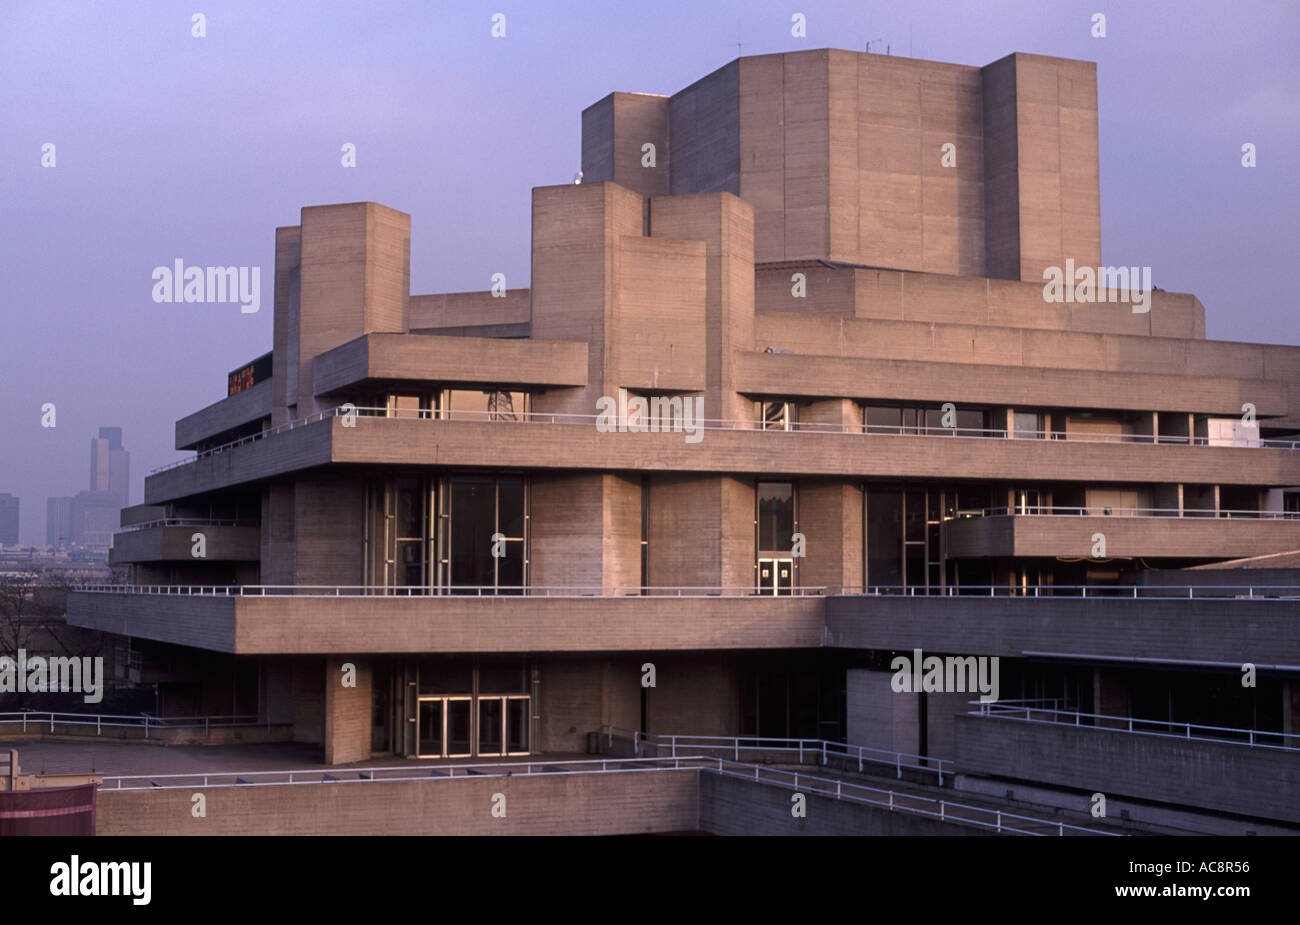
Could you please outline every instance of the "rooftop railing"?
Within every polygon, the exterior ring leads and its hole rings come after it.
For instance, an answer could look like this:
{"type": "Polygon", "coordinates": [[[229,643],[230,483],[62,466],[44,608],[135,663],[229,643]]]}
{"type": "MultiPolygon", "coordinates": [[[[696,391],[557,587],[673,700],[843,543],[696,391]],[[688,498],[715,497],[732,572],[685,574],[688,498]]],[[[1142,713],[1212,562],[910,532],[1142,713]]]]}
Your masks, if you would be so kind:
{"type": "Polygon", "coordinates": [[[158,527],[248,527],[253,528],[260,527],[260,521],[201,518],[172,518],[168,517],[136,523],[121,527],[118,532],[123,533],[158,527]]]}
{"type": "Polygon", "coordinates": [[[109,776],[102,778],[101,791],[308,785],[403,781],[437,782],[489,777],[548,775],[648,773],[675,771],[697,771],[779,786],[952,823],[972,825],[1002,833],[1030,835],[1118,835],[1122,833],[1074,825],[912,793],[874,787],[840,780],[700,755],[657,758],[623,758],[509,761],[332,769],[109,776]]]}
{"type": "Polygon", "coordinates": [[[1300,599],[1300,585],[1148,586],[1056,585],[1046,586],[967,585],[932,588],[905,586],[804,586],[788,589],[779,595],[750,586],[463,586],[279,585],[149,585],[88,583],[75,585],[72,590],[97,593],[223,597],[262,597],[295,596],[349,598],[378,597],[430,597],[635,598],[769,598],[842,596],[953,598],[989,597],[1004,598],[1104,598],[1109,600],[1190,599],[1231,598],[1243,600],[1300,599]]]}
{"type": "Polygon", "coordinates": [[[1078,506],[1042,505],[1026,504],[957,511],[957,519],[978,517],[1071,516],[1106,516],[1152,518],[1199,518],[1289,520],[1300,520],[1300,512],[1239,509],[1180,508],[1123,507],[1094,504],[1078,506]]]}
{"type": "Polygon", "coordinates": [[[157,717],[144,714],[126,715],[70,713],[39,711],[0,712],[0,726],[17,727],[20,732],[43,731],[55,732],[56,727],[95,727],[95,735],[101,735],[104,728],[142,729],[146,739],[151,731],[180,728],[202,728],[206,734],[212,728],[258,726],[269,725],[268,721],[254,715],[207,716],[197,717],[157,717]]]}
{"type": "MultiPolygon", "coordinates": [[[[822,433],[846,435],[866,435],[984,439],[1068,440],[1075,442],[1130,443],[1170,445],[1289,449],[1300,449],[1300,439],[1252,439],[1245,444],[1226,443],[1220,438],[1150,434],[1105,434],[1074,431],[1034,431],[999,428],[974,428],[880,425],[850,423],[797,422],[776,427],[759,420],[703,419],[690,423],[693,429],[708,431],[762,431],[768,433],[822,433]]],[[[189,464],[265,438],[335,417],[417,420],[498,422],[526,425],[561,425],[591,427],[611,419],[606,415],[525,411],[486,411],[427,409],[389,409],[385,407],[352,407],[345,409],[340,406],[312,414],[200,452],[194,457],[157,467],[150,471],[151,475],[189,464]]],[[[681,419],[669,417],[645,415],[622,419],[621,424],[628,430],[643,429],[663,432],[682,432],[681,419]]]]}
{"type": "Polygon", "coordinates": [[[676,757],[679,751],[686,754],[728,754],[736,761],[740,761],[742,754],[752,756],[756,753],[787,755],[802,763],[807,759],[817,760],[819,764],[826,765],[831,757],[857,762],[857,771],[864,772],[866,764],[891,767],[899,779],[905,770],[913,770],[937,775],[938,783],[941,787],[946,773],[950,778],[954,773],[952,761],[938,758],[819,739],[804,739],[754,736],[750,737],[650,734],[606,724],[600,727],[599,732],[611,748],[616,737],[630,741],[635,754],[640,755],[646,746],[668,750],[668,757],[676,757]]]}
{"type": "Polygon", "coordinates": [[[1209,741],[1300,753],[1300,734],[1145,719],[1133,717],[1090,713],[1063,708],[1059,700],[1003,700],[992,702],[973,700],[968,705],[979,708],[969,711],[970,715],[1001,718],[1042,724],[1093,728],[1130,734],[1137,734],[1198,741],[1209,741]]]}

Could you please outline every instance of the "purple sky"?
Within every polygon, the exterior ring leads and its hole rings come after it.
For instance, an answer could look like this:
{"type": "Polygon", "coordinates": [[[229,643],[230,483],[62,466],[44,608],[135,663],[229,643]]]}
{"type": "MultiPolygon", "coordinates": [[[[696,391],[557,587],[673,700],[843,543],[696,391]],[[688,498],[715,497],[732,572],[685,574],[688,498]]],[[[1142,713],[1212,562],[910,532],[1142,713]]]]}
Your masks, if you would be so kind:
{"type": "Polygon", "coordinates": [[[174,420],[224,396],[226,372],[271,348],[274,227],[297,224],[301,206],[372,199],[412,214],[412,292],[486,290],[497,271],[514,287],[528,284],[530,187],[569,182],[580,163],[580,110],[613,90],[673,93],[732,59],[739,39],[745,55],[824,47],[882,50],[978,67],[1016,51],[1096,60],[1100,84],[1103,263],[1153,266],[1155,285],[1200,296],[1210,338],[1300,344],[1297,217],[1300,213],[1300,7],[1290,0],[1122,2],[840,2],[468,3],[449,11],[428,2],[139,2],[116,4],[5,1],[0,7],[0,205],[7,230],[0,245],[5,301],[0,363],[7,399],[0,407],[0,491],[21,495],[21,541],[44,543],[45,499],[88,488],[88,442],[100,425],[120,425],[132,457],[132,502],[141,503],[146,471],[184,455],[174,451],[174,420]],[[247,315],[234,304],[154,304],[150,271],[180,256],[189,264],[262,266],[262,309],[247,315]],[[490,19],[497,10],[507,15],[507,38],[490,37],[490,19]],[[794,11],[807,15],[808,39],[789,36],[794,11]],[[357,145],[358,168],[340,167],[341,144],[357,145]],[[57,428],[39,426],[43,402],[57,404],[57,428]],[[207,16],[207,37],[190,37],[193,11],[207,16]],[[1245,141],[1259,149],[1256,169],[1239,165],[1245,141]],[[1090,37],[1090,17],[1107,15],[1107,38],[1090,37]],[[41,146],[55,143],[57,167],[41,168],[41,146]]]}

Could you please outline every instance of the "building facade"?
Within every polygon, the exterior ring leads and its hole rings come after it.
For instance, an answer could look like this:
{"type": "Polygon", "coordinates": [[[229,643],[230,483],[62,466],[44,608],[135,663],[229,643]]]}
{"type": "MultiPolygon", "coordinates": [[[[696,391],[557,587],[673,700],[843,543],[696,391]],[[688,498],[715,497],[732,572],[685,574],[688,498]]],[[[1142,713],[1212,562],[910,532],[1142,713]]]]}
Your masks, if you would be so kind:
{"type": "Polygon", "coordinates": [[[98,437],[92,438],[90,450],[90,477],[89,492],[111,492],[119,496],[122,507],[130,504],[129,478],[129,452],[124,449],[122,443],[122,429],[118,427],[99,427],[98,437]]]}
{"type": "Polygon", "coordinates": [[[56,548],[74,544],[74,499],[70,497],[52,497],[47,499],[46,545],[56,548]]]}
{"type": "Polygon", "coordinates": [[[1196,568],[1300,549],[1293,487],[1300,484],[1300,347],[1207,341],[1203,307],[1194,295],[1155,290],[1136,268],[1101,267],[1096,72],[1092,63],[1018,54],[979,68],[826,50],[740,58],[672,96],[614,92],[582,113],[583,182],[532,190],[532,277],[527,290],[421,295],[409,292],[410,216],[374,202],[311,207],[276,233],[272,354],[231,373],[226,397],[176,423],[176,446],[198,455],[146,478],[144,504],[124,510],[112,562],[132,566],[136,588],[74,593],[69,621],[133,637],[168,665],[163,697],[176,713],[257,713],[341,764],[381,754],[431,758],[584,752],[595,730],[825,739],[950,760],[971,780],[1014,780],[1254,818],[1300,820],[1295,781],[1300,645],[1288,596],[1196,568]],[[999,703],[1034,702],[1022,715],[974,706],[971,688],[898,692],[895,659],[919,655],[996,660],[999,703]],[[1261,731],[1271,748],[1201,740],[1193,726],[1261,731]],[[1096,275],[1056,300],[1047,283],[1078,267],[1096,275]],[[1266,778],[1287,792],[1282,809],[1250,794],[1266,778]],[[1132,733],[1134,717],[1152,731],[1187,726],[1187,739],[1132,733]]]}
{"type": "Polygon", "coordinates": [[[10,494],[0,494],[0,545],[13,545],[18,543],[19,535],[20,507],[20,500],[17,496],[10,494]]]}

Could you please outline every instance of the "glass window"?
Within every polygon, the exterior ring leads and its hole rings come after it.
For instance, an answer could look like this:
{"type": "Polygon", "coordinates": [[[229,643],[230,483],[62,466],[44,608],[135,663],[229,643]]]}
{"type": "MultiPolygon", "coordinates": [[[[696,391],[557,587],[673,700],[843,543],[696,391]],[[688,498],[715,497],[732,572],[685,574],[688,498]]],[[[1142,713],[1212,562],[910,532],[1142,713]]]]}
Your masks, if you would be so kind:
{"type": "Polygon", "coordinates": [[[901,489],[868,489],[866,497],[867,511],[867,584],[877,586],[896,586],[902,584],[902,520],[903,506],[901,489]]]}
{"type": "Polygon", "coordinates": [[[479,700],[479,744],[478,755],[498,755],[502,753],[504,710],[503,698],[493,697],[479,700]]]}
{"type": "Polygon", "coordinates": [[[1014,437],[1019,438],[1040,439],[1044,437],[1043,416],[1036,412],[1014,411],[1013,418],[1014,437]]]}
{"type": "Polygon", "coordinates": [[[791,549],[795,527],[793,482],[758,482],[759,551],[787,551],[791,549]]]}
{"type": "Polygon", "coordinates": [[[420,660],[418,667],[418,688],[420,694],[446,694],[469,693],[473,685],[473,665],[467,658],[429,657],[420,660]]]}
{"type": "Polygon", "coordinates": [[[869,433],[898,433],[901,426],[901,416],[902,412],[899,407],[883,406],[866,406],[866,422],[869,433]]]}
{"type": "Polygon", "coordinates": [[[985,411],[976,409],[958,409],[957,414],[957,423],[958,433],[963,436],[984,436],[983,431],[987,429],[987,415],[985,411]]]}
{"type": "Polygon", "coordinates": [[[524,658],[519,656],[491,657],[480,658],[479,669],[479,692],[485,694],[505,694],[526,693],[528,689],[527,684],[526,666],[524,658]]]}
{"type": "Polygon", "coordinates": [[[448,581],[452,586],[468,586],[464,593],[477,593],[476,588],[498,590],[502,593],[521,594],[526,581],[526,485],[523,476],[453,476],[449,482],[448,541],[447,545],[448,581]]]}
{"type": "Polygon", "coordinates": [[[495,532],[495,485],[492,479],[457,477],[450,481],[450,583],[455,586],[491,586],[495,584],[492,536],[495,532]]]}
{"type": "Polygon", "coordinates": [[[527,753],[529,749],[529,713],[530,697],[513,697],[507,699],[507,751],[512,754],[527,753]]]}
{"type": "Polygon", "coordinates": [[[444,395],[443,416],[468,420],[523,420],[527,409],[527,393],[501,390],[449,390],[444,395]]]}
{"type": "Polygon", "coordinates": [[[387,405],[388,417],[415,418],[420,418],[421,398],[418,394],[393,394],[388,396],[387,405]]]}
{"type": "Polygon", "coordinates": [[[794,405],[788,402],[760,402],[760,407],[763,429],[770,430],[792,430],[794,405]]]}

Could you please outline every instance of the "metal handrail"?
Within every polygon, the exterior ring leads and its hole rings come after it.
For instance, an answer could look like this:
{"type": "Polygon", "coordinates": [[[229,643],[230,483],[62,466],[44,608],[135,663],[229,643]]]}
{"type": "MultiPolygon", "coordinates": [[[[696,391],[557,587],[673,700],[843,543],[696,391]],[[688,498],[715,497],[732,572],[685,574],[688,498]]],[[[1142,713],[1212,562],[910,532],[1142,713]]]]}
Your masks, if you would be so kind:
{"type": "Polygon", "coordinates": [[[691,598],[719,597],[768,598],[846,596],[949,598],[994,597],[1025,598],[1103,598],[1107,600],[1178,599],[1186,600],[1234,598],[1260,600],[1294,599],[1300,596],[1300,586],[1294,585],[1118,585],[1056,585],[1021,587],[1014,585],[952,585],[934,588],[884,585],[800,586],[786,589],[778,596],[751,585],[733,586],[580,586],[510,586],[464,585],[442,586],[333,585],[148,585],[85,583],[72,585],[72,590],[93,593],[176,595],[211,597],[272,597],[276,596],[433,598],[438,597],[520,597],[573,598],[604,597],[658,599],[666,597],[691,598]]]}
{"type": "Polygon", "coordinates": [[[156,527],[178,526],[185,527],[193,526],[214,527],[246,527],[253,528],[260,527],[260,521],[211,519],[203,518],[162,518],[154,520],[141,522],[120,527],[119,533],[129,532],[156,527]]]}
{"type": "Polygon", "coordinates": [[[679,748],[697,751],[725,750],[733,755],[734,760],[739,760],[741,751],[786,752],[797,753],[799,763],[803,763],[805,755],[816,757],[821,765],[826,765],[829,757],[856,759],[860,773],[865,762],[892,766],[900,779],[904,769],[936,773],[941,787],[946,773],[951,777],[955,772],[952,760],[827,740],[754,736],[714,736],[667,734],[651,734],[608,724],[598,727],[598,734],[605,736],[611,747],[614,737],[631,738],[635,753],[639,755],[642,744],[671,749],[671,756],[676,756],[679,748]]]}
{"type": "Polygon", "coordinates": [[[974,700],[967,703],[980,709],[969,711],[969,715],[1002,718],[1046,724],[1093,728],[1129,734],[1149,735],[1197,741],[1212,741],[1249,747],[1300,752],[1300,734],[1139,718],[1128,716],[1089,713],[1061,708],[1058,701],[1007,701],[985,702],[974,700]],[[1256,737],[1268,737],[1285,741],[1294,740],[1296,745],[1280,744],[1258,741],[1256,737]],[[1125,723],[1123,727],[1099,724],[1094,722],[1082,723],[1082,719],[1125,723]],[[1245,739],[1199,734],[1200,730],[1231,734],[1245,739]],[[1154,726],[1169,730],[1162,732],[1138,726],[1154,726]],[[1052,714],[1053,719],[1043,719],[1041,714],[1052,714]]]}
{"type": "Polygon", "coordinates": [[[254,714],[222,716],[218,715],[191,717],[157,717],[146,714],[128,715],[75,713],[24,710],[9,712],[0,712],[0,725],[21,725],[23,734],[27,732],[29,726],[38,727],[48,726],[52,734],[56,726],[95,726],[97,735],[102,735],[102,728],[142,728],[147,739],[150,729],[159,730],[179,728],[203,728],[205,733],[214,728],[271,726],[270,720],[254,714]]]}
{"type": "Polygon", "coordinates": [[[1099,517],[1106,516],[1178,518],[1232,518],[1278,520],[1300,520],[1300,512],[1225,509],[1116,507],[1100,504],[1072,506],[1026,504],[964,510],[958,512],[968,518],[978,517],[1075,516],[1099,517]]]}
{"type": "Polygon", "coordinates": [[[105,776],[100,789],[126,790],[149,789],[186,789],[194,787],[272,786],[381,781],[457,779],[456,770],[466,771],[458,779],[513,776],[520,768],[525,775],[561,773],[544,770],[549,767],[573,768],[569,773],[644,771],[661,768],[681,770],[680,762],[701,760],[701,756],[682,756],[678,758],[535,759],[508,761],[414,764],[339,769],[332,768],[154,774],[105,776]],[[623,765],[633,763],[643,766],[628,768],[608,768],[610,764],[623,765]],[[433,775],[432,771],[445,772],[444,779],[433,775]],[[643,767],[646,763],[656,763],[656,768],[643,767]]]}
{"type": "MultiPolygon", "coordinates": [[[[1217,446],[1223,448],[1253,448],[1298,449],[1300,440],[1253,439],[1246,445],[1223,442],[1221,438],[1172,436],[1156,434],[1099,434],[1074,431],[1031,431],[1002,428],[973,428],[824,423],[820,422],[794,422],[788,427],[770,427],[761,420],[724,419],[701,419],[692,422],[692,427],[701,430],[727,431],[738,430],[772,433],[810,432],[839,434],[919,437],[951,437],[971,439],[1028,439],[1194,446],[1217,446]]],[[[483,411],[448,409],[429,409],[391,410],[386,407],[352,407],[345,410],[340,405],[201,451],[191,458],[156,467],[149,475],[192,463],[239,446],[333,417],[375,418],[435,421],[487,421],[498,423],[592,426],[609,419],[607,415],[560,412],[512,411],[483,411]]],[[[672,430],[675,422],[647,414],[638,417],[638,422],[664,430],[672,430]]]]}
{"type": "Polygon", "coordinates": [[[1047,835],[1011,824],[1007,821],[1046,827],[1059,835],[1069,832],[1113,836],[1122,834],[919,795],[699,755],[664,758],[624,758],[547,760],[413,765],[358,768],[176,774],[107,776],[102,779],[100,790],[134,790],[211,788],[245,786],[294,786],[330,783],[360,783],[380,781],[434,781],[516,776],[520,769],[525,776],[540,775],[643,773],[658,771],[694,770],[793,788],[801,792],[810,792],[953,823],[974,825],[1009,833],[1032,835],[1047,835]],[[951,815],[952,811],[978,814],[984,818],[967,818],[951,815]]]}
{"type": "Polygon", "coordinates": [[[885,807],[892,811],[901,811],[938,818],[942,821],[966,823],[1018,834],[1045,835],[1005,824],[1008,819],[1053,828],[1058,835],[1064,835],[1066,830],[1094,835],[1121,836],[1121,833],[1063,823],[941,799],[927,797],[790,771],[753,765],[719,758],[717,773],[761,782],[792,785],[794,789],[885,807]],[[955,817],[948,814],[954,810],[984,814],[989,819],[975,819],[955,817]],[[899,803],[899,799],[929,804],[936,809],[924,809],[899,803]],[[765,780],[760,776],[763,771],[771,775],[786,775],[790,781],[765,780]],[[745,773],[725,770],[728,767],[745,769],[745,773]],[[834,786],[809,786],[809,782],[834,786]],[[860,796],[869,792],[873,797],[860,796]],[[880,798],[887,796],[888,802],[880,798]]]}

